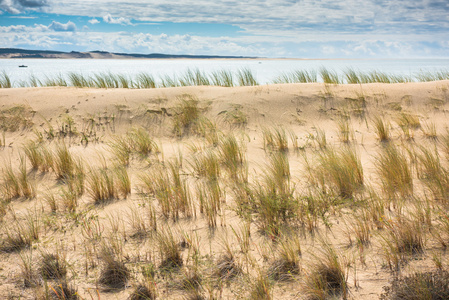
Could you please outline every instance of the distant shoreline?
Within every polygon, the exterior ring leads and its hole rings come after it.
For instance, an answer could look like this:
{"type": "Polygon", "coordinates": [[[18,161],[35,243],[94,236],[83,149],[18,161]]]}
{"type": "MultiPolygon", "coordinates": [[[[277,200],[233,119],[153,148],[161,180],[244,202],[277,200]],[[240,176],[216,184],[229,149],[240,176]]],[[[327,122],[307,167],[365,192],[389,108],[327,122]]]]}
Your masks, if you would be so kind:
{"type": "MultiPolygon", "coordinates": [[[[316,61],[339,60],[343,61],[354,60],[398,60],[419,59],[421,58],[320,58],[276,57],[272,58],[266,57],[240,56],[201,55],[191,55],[183,54],[179,55],[156,53],[147,54],[131,53],[115,53],[103,51],[93,51],[81,52],[73,51],[69,52],[45,50],[32,50],[16,48],[0,48],[0,59],[73,59],[109,59],[132,60],[177,60],[181,59],[196,60],[258,60],[262,61],[271,60],[286,60],[309,61],[316,61]]],[[[434,58],[437,59],[445,59],[443,58],[434,58]]]]}
{"type": "Polygon", "coordinates": [[[78,51],[67,52],[42,50],[32,50],[12,48],[0,48],[0,58],[7,59],[263,59],[259,57],[239,56],[202,55],[178,55],[155,53],[148,54],[128,53],[114,53],[102,51],[76,52],[78,51]]]}

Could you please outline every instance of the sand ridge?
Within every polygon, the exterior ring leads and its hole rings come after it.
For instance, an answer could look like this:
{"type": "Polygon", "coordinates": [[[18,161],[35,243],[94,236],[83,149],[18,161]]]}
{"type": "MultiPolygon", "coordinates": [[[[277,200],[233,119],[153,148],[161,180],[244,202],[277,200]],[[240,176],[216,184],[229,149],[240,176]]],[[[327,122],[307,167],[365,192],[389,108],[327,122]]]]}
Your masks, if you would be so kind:
{"type": "Polygon", "coordinates": [[[308,281],[322,257],[326,242],[331,244],[343,266],[348,289],[346,296],[352,299],[377,299],[394,276],[436,270],[439,259],[445,269],[449,260],[439,238],[445,239],[447,234],[441,219],[446,208],[445,201],[436,199],[420,175],[423,171],[418,157],[422,147],[439,150],[441,167],[447,168],[444,142],[447,132],[446,114],[449,100],[449,81],[423,83],[332,85],[318,83],[265,85],[248,87],[188,87],[145,89],[100,89],[57,87],[0,89],[0,129],[4,130],[3,148],[0,152],[2,190],[7,184],[8,165],[17,175],[23,160],[27,160],[26,171],[35,189],[34,196],[20,195],[2,199],[4,214],[0,208],[0,246],[4,246],[17,224],[26,224],[32,215],[40,234],[30,245],[17,250],[0,252],[0,297],[38,298],[45,294],[45,285],[57,286],[57,281],[51,278],[46,284],[39,273],[36,280],[26,285],[23,275],[26,258],[32,260],[31,267],[38,274],[43,253],[59,251],[70,266],[65,279],[76,287],[82,299],[124,299],[130,295],[139,282],[149,280],[156,286],[159,299],[174,299],[195,293],[224,299],[255,298],[254,287],[279,257],[283,238],[300,243],[301,255],[295,254],[299,266],[298,273],[291,272],[289,280],[269,279],[269,295],[274,299],[303,299],[312,289],[308,281]],[[243,149],[247,178],[254,207],[239,206],[246,195],[233,184],[246,182],[233,178],[225,162],[220,162],[218,185],[221,190],[214,228],[199,201],[199,186],[206,189],[210,181],[194,164],[210,153],[220,158],[222,146],[227,136],[234,136],[243,149]],[[92,173],[105,169],[112,172],[118,162],[114,146],[125,140],[130,150],[137,141],[130,138],[139,128],[150,134],[160,151],[142,156],[132,152],[128,163],[119,163],[130,177],[130,194],[116,193],[112,200],[96,205],[92,195],[92,173]],[[30,141],[54,151],[64,143],[72,155],[82,161],[85,174],[84,191],[77,196],[75,209],[69,210],[64,194],[69,188],[68,180],[57,178],[55,168],[33,170],[23,150],[30,141]],[[263,190],[271,162],[281,152],[288,158],[289,172],[275,188],[281,190],[286,183],[296,205],[277,234],[267,233],[258,196],[263,190]],[[413,192],[393,199],[387,195],[378,171],[378,157],[386,146],[379,139],[373,122],[377,116],[390,124],[390,142],[403,152],[413,176],[413,192]],[[168,173],[170,163],[175,163],[191,198],[190,208],[179,212],[179,219],[165,218],[161,201],[145,187],[145,173],[154,183],[159,168],[168,173]],[[355,149],[363,170],[363,182],[347,200],[329,176],[330,171],[320,172],[320,155],[347,148],[355,149]],[[389,226],[402,219],[416,226],[418,205],[429,205],[430,224],[423,223],[424,249],[419,255],[402,254],[399,271],[391,268],[394,256],[387,245],[395,231],[389,226]],[[128,268],[130,275],[123,287],[110,289],[100,280],[104,267],[104,245],[114,249],[114,257],[128,268]],[[172,229],[179,245],[183,266],[167,275],[160,269],[164,257],[157,237],[168,228],[172,229]],[[212,273],[219,259],[226,253],[227,245],[243,271],[236,278],[220,282],[212,273]],[[177,135],[176,122],[185,111],[180,111],[182,102],[197,104],[201,122],[182,127],[177,135]],[[370,243],[359,245],[356,238],[360,219],[365,219],[370,243]],[[249,253],[242,252],[242,241],[235,232],[243,229],[250,223],[249,253]],[[179,283],[192,274],[195,269],[203,277],[199,286],[183,286],[179,283]],[[285,138],[289,150],[279,151],[276,141],[270,145],[269,132],[285,138]],[[323,214],[312,217],[306,198],[314,196],[323,214]],[[406,128],[400,121],[403,116],[416,117],[420,126],[406,128]],[[384,220],[375,220],[373,204],[378,196],[384,220]],[[156,275],[150,280],[141,271],[154,264],[156,275]],[[58,207],[52,213],[48,194],[54,195],[58,207]],[[157,223],[157,230],[152,229],[153,215],[157,223]],[[320,143],[320,134],[324,134],[326,145],[320,143]],[[144,232],[135,232],[144,223],[144,232]],[[19,124],[13,131],[9,124],[19,124]],[[341,131],[346,124],[348,132],[341,131]]]}

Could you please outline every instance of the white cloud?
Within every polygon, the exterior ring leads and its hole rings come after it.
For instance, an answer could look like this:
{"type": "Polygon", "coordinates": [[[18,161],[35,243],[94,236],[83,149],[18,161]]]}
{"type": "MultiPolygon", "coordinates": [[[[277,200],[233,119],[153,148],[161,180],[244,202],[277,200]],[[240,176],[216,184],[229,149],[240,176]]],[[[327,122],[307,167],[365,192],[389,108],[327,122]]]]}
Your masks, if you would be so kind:
{"type": "Polygon", "coordinates": [[[115,24],[128,25],[132,25],[132,24],[128,18],[121,17],[117,18],[113,18],[109,13],[103,16],[103,21],[110,24],[115,24]]]}
{"type": "Polygon", "coordinates": [[[65,24],[59,22],[53,21],[48,27],[48,29],[56,31],[76,31],[77,27],[76,26],[73,22],[69,21],[65,24]]]}
{"type": "Polygon", "coordinates": [[[8,12],[9,13],[16,14],[29,10],[41,10],[46,7],[50,5],[49,4],[47,0],[0,0],[0,14],[4,11],[8,12]]]}
{"type": "Polygon", "coordinates": [[[74,32],[77,30],[76,26],[73,22],[69,21],[65,24],[58,22],[54,21],[48,26],[41,24],[34,24],[34,26],[16,25],[4,26],[0,26],[0,33],[21,33],[25,32],[33,35],[37,35],[41,33],[47,34],[49,32],[62,32],[60,33],[69,32],[74,32]]]}
{"type": "MultiPolygon", "coordinates": [[[[9,18],[16,19],[37,19],[37,17],[31,16],[9,16],[9,18]]],[[[1,11],[0,13],[1,15],[1,11]]]]}
{"type": "MultiPolygon", "coordinates": [[[[287,33],[292,31],[313,32],[362,32],[366,34],[373,32],[389,33],[422,30],[422,25],[433,24],[442,27],[449,28],[449,6],[446,0],[429,0],[425,1],[411,0],[382,1],[376,0],[344,0],[337,2],[333,0],[303,0],[299,1],[285,0],[252,0],[242,1],[232,0],[212,2],[208,0],[180,0],[176,1],[144,0],[125,1],[119,0],[108,0],[108,13],[106,20],[128,20],[133,19],[141,21],[160,22],[189,22],[234,24],[250,32],[258,30],[267,31],[274,30],[287,33]],[[121,15],[116,19],[108,16],[121,15]]],[[[103,7],[98,5],[98,0],[66,0],[54,3],[52,10],[57,13],[79,15],[102,15],[103,7]]]]}
{"type": "Polygon", "coordinates": [[[88,22],[93,25],[96,24],[100,23],[100,21],[95,18],[92,19],[88,21],[88,22]]]}

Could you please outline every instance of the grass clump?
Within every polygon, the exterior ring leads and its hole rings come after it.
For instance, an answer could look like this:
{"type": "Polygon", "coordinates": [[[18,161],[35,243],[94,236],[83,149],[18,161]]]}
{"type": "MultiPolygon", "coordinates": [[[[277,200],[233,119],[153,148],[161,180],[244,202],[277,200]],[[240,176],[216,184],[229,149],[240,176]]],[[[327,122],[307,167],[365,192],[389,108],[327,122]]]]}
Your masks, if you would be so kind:
{"type": "Polygon", "coordinates": [[[184,75],[179,79],[179,82],[181,86],[206,86],[210,85],[210,82],[206,74],[198,69],[193,70],[189,69],[188,69],[184,75]]]}
{"type": "Polygon", "coordinates": [[[294,237],[292,238],[284,238],[280,240],[279,244],[278,257],[270,266],[268,270],[268,276],[273,279],[282,281],[292,279],[292,276],[296,275],[300,273],[300,263],[299,258],[301,254],[301,249],[298,237],[294,237]]]}
{"type": "Polygon", "coordinates": [[[70,300],[76,300],[80,299],[76,288],[65,280],[61,281],[59,281],[54,284],[49,286],[50,293],[50,299],[59,300],[59,299],[70,300]]]}
{"type": "Polygon", "coordinates": [[[270,161],[266,169],[266,173],[263,182],[259,183],[253,195],[254,207],[260,229],[270,236],[275,237],[279,235],[281,230],[281,226],[287,223],[287,221],[295,216],[297,207],[297,202],[294,197],[294,190],[290,181],[290,169],[287,155],[281,152],[276,152],[270,157],[270,161]]]}
{"type": "Polygon", "coordinates": [[[219,150],[219,157],[221,164],[230,178],[235,182],[247,182],[247,177],[246,168],[247,164],[245,154],[244,146],[238,142],[237,138],[234,135],[230,134],[224,136],[220,139],[218,148],[219,150]]]}
{"type": "Polygon", "coordinates": [[[68,81],[70,84],[72,86],[80,88],[88,87],[92,87],[95,85],[94,84],[93,80],[89,77],[85,77],[84,75],[77,73],[73,72],[69,72],[71,73],[68,73],[68,81]]]}
{"type": "Polygon", "coordinates": [[[44,278],[49,279],[62,279],[66,277],[67,271],[67,266],[64,257],[60,256],[58,253],[54,254],[50,253],[43,253],[42,256],[41,264],[39,272],[44,278]]]}
{"type": "Polygon", "coordinates": [[[180,249],[173,233],[169,227],[158,232],[156,239],[157,240],[159,252],[161,260],[160,266],[159,266],[162,271],[170,272],[171,270],[180,268],[183,264],[183,261],[180,249]]]}
{"type": "Polygon", "coordinates": [[[241,274],[242,274],[242,270],[240,266],[238,264],[235,257],[232,252],[233,251],[226,251],[226,253],[222,255],[217,259],[215,269],[214,275],[218,277],[221,281],[227,281],[241,274]]]}
{"type": "Polygon", "coordinates": [[[421,128],[422,131],[425,137],[432,140],[437,140],[438,138],[437,131],[435,123],[430,121],[431,122],[425,122],[421,128]]]}
{"type": "Polygon", "coordinates": [[[265,128],[262,129],[262,132],[264,144],[264,148],[279,151],[288,151],[288,138],[285,129],[281,127],[276,127],[271,129],[265,128]]]}
{"type": "Polygon", "coordinates": [[[0,109],[0,129],[3,131],[7,131],[14,132],[20,130],[31,128],[33,125],[32,119],[35,113],[35,112],[30,106],[26,105],[16,105],[8,108],[0,109]]]}
{"type": "Polygon", "coordinates": [[[414,135],[412,130],[415,130],[421,127],[421,124],[418,116],[409,113],[403,112],[396,118],[396,122],[398,125],[402,130],[406,139],[412,139],[414,135]]]}
{"type": "Polygon", "coordinates": [[[33,242],[39,239],[40,231],[40,225],[38,216],[29,212],[25,216],[25,221],[20,221],[16,219],[16,216],[14,216],[14,222],[8,226],[4,226],[5,230],[5,235],[2,240],[0,246],[0,251],[9,253],[19,251],[25,248],[29,248],[33,242]]]}
{"type": "Polygon", "coordinates": [[[9,76],[6,72],[7,71],[3,71],[0,75],[0,88],[12,88],[12,84],[11,80],[9,76]]]}
{"type": "Polygon", "coordinates": [[[242,127],[247,124],[248,120],[248,117],[246,113],[242,111],[242,106],[240,105],[232,105],[231,109],[226,110],[222,111],[217,115],[223,115],[223,118],[225,122],[232,126],[238,127],[242,127]]]}
{"type": "Polygon", "coordinates": [[[110,169],[104,166],[103,168],[95,169],[91,168],[86,178],[88,186],[87,187],[87,192],[94,202],[96,204],[101,204],[110,200],[120,197],[126,198],[131,192],[131,182],[126,168],[120,166],[110,169]]]}
{"type": "Polygon", "coordinates": [[[141,157],[146,157],[151,154],[159,152],[159,147],[146,130],[142,128],[134,129],[129,133],[129,142],[131,147],[133,151],[137,152],[141,157]]]}
{"type": "Polygon", "coordinates": [[[393,199],[398,196],[405,197],[413,195],[413,179],[409,163],[406,156],[394,145],[388,145],[381,150],[376,159],[377,172],[384,191],[387,197],[393,199]]]}
{"type": "MultiPolygon", "coordinates": [[[[110,149],[114,156],[114,158],[118,165],[124,166],[128,166],[130,162],[130,159],[132,150],[130,142],[128,138],[127,137],[123,137],[115,136],[109,144],[110,149]]],[[[137,142],[133,144],[137,146],[137,142]]]]}
{"type": "Polygon", "coordinates": [[[141,73],[137,75],[136,87],[143,89],[156,88],[156,83],[154,78],[152,75],[145,73],[141,73]]]}
{"type": "Polygon", "coordinates": [[[274,85],[275,84],[290,83],[310,83],[317,82],[317,75],[316,71],[298,70],[288,73],[284,73],[279,76],[273,80],[274,85]]]}
{"type": "Polygon", "coordinates": [[[351,125],[350,119],[347,117],[340,117],[336,122],[336,126],[337,124],[339,138],[342,143],[348,143],[352,140],[354,139],[354,134],[351,125]]]}
{"type": "Polygon", "coordinates": [[[140,178],[143,185],[143,191],[148,193],[154,197],[159,203],[163,216],[168,219],[168,218],[172,217],[173,220],[178,220],[180,214],[182,214],[186,217],[191,217],[193,210],[192,201],[189,187],[185,178],[181,174],[182,169],[179,160],[169,161],[166,167],[158,166],[150,173],[141,175],[140,178]]]}
{"type": "Polygon", "coordinates": [[[220,164],[219,159],[216,153],[210,150],[209,150],[204,153],[200,153],[194,156],[190,162],[190,164],[196,176],[204,178],[210,181],[215,181],[219,179],[220,173],[220,164]]]}
{"type": "Polygon", "coordinates": [[[178,104],[175,108],[175,113],[173,117],[173,130],[176,135],[180,137],[191,132],[195,132],[195,128],[198,123],[200,115],[200,109],[198,105],[199,100],[190,95],[183,95],[179,100],[178,104]]]}
{"type": "Polygon", "coordinates": [[[155,283],[151,282],[147,282],[149,283],[140,283],[136,286],[131,294],[128,299],[131,300],[152,300],[156,299],[157,296],[155,283]]]}
{"type": "Polygon", "coordinates": [[[445,200],[449,199],[449,173],[446,168],[444,168],[441,162],[437,149],[431,150],[426,147],[421,146],[420,151],[417,155],[418,161],[418,176],[427,188],[433,195],[435,199],[445,200]]]}
{"type": "Polygon", "coordinates": [[[216,71],[212,72],[211,76],[211,80],[212,84],[216,86],[229,87],[233,87],[234,85],[234,80],[232,72],[224,70],[219,70],[221,71],[216,71]]]}
{"type": "Polygon", "coordinates": [[[363,187],[364,183],[363,168],[358,154],[355,148],[347,146],[338,150],[328,147],[322,152],[318,154],[318,165],[315,167],[310,167],[310,164],[307,162],[312,181],[313,183],[318,184],[324,192],[332,194],[333,190],[337,190],[340,197],[344,199],[352,199],[356,193],[363,187]]]}
{"type": "Polygon", "coordinates": [[[319,70],[319,73],[321,78],[325,84],[338,84],[342,83],[342,82],[339,76],[335,71],[331,71],[323,67],[319,70]]]}
{"type": "Polygon", "coordinates": [[[375,132],[378,138],[381,142],[386,142],[390,140],[391,136],[390,132],[390,128],[391,126],[389,122],[384,121],[382,117],[376,115],[373,119],[372,124],[373,122],[375,132]]]}
{"type": "Polygon", "coordinates": [[[11,165],[6,166],[3,172],[3,180],[2,184],[3,196],[5,199],[10,200],[14,198],[23,197],[27,199],[33,199],[36,195],[36,189],[35,184],[28,175],[25,158],[21,157],[20,160],[19,173],[14,172],[11,165]]]}
{"type": "Polygon", "coordinates": [[[272,291],[272,287],[270,282],[268,276],[259,270],[258,274],[254,279],[251,285],[251,288],[249,298],[252,299],[268,300],[273,299],[272,291]]]}
{"type": "Polygon", "coordinates": [[[240,86],[254,86],[258,85],[258,83],[255,78],[251,70],[247,68],[243,68],[237,71],[237,80],[240,86]]]}
{"type": "Polygon", "coordinates": [[[401,216],[397,216],[396,218],[388,219],[384,221],[387,231],[390,237],[394,247],[394,251],[400,254],[418,254],[424,252],[424,245],[425,241],[424,236],[424,232],[422,228],[422,225],[411,221],[406,218],[401,216]]]}
{"type": "Polygon", "coordinates": [[[345,300],[347,296],[348,290],[347,278],[348,274],[344,260],[330,244],[325,243],[320,251],[320,255],[317,256],[317,262],[312,266],[312,270],[305,279],[305,292],[309,299],[327,299],[333,296],[340,296],[345,300]]]}
{"type": "Polygon", "coordinates": [[[200,213],[205,214],[209,227],[216,227],[217,223],[216,220],[221,208],[221,202],[223,198],[223,192],[217,180],[209,180],[211,181],[205,182],[201,185],[197,185],[196,193],[198,198],[199,204],[200,213]]]}
{"type": "Polygon", "coordinates": [[[426,272],[418,272],[410,275],[399,277],[395,277],[391,283],[390,286],[384,287],[384,292],[379,299],[386,300],[418,300],[427,299],[438,300],[449,299],[449,272],[442,270],[438,271],[426,272]]]}
{"type": "Polygon", "coordinates": [[[104,264],[99,277],[98,282],[103,285],[107,286],[108,288],[115,289],[123,289],[126,285],[127,282],[130,277],[131,273],[124,263],[116,258],[114,254],[107,252],[103,253],[101,258],[104,264]]]}
{"type": "Polygon", "coordinates": [[[76,160],[76,159],[70,152],[65,143],[58,144],[54,153],[53,160],[53,169],[57,176],[58,180],[66,180],[75,175],[82,167],[81,162],[76,160]]]}

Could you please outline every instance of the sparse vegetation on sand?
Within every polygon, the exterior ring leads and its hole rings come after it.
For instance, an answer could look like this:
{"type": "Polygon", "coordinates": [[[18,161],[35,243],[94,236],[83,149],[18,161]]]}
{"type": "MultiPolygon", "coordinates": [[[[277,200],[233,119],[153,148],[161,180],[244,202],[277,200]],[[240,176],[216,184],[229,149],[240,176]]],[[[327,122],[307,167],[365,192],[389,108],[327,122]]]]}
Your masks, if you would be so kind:
{"type": "MultiPolygon", "coordinates": [[[[310,82],[299,89],[297,85],[249,86],[256,83],[248,69],[239,73],[217,72],[212,77],[198,70],[192,70],[182,76],[164,78],[164,85],[179,87],[165,90],[101,90],[93,87],[113,88],[124,87],[155,88],[158,80],[142,74],[136,79],[107,73],[90,78],[73,74],[66,84],[90,87],[84,89],[52,88],[21,90],[0,90],[0,299],[379,299],[446,299],[449,284],[447,248],[449,244],[449,136],[446,119],[449,103],[445,97],[448,81],[402,85],[336,85],[342,82],[360,83],[367,79],[357,71],[349,70],[344,78],[333,71],[322,71],[288,74],[281,80],[310,82]],[[241,84],[249,87],[230,89],[185,86],[211,85],[232,86],[241,84]],[[59,92],[65,95],[56,105],[47,94],[59,92]],[[315,83],[318,76],[325,76],[327,84],[315,83]]],[[[385,74],[372,73],[376,81],[388,81],[385,74]]],[[[62,77],[44,84],[63,83],[62,77]]]]}

